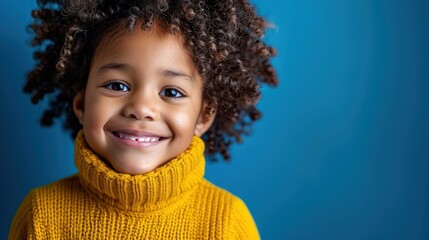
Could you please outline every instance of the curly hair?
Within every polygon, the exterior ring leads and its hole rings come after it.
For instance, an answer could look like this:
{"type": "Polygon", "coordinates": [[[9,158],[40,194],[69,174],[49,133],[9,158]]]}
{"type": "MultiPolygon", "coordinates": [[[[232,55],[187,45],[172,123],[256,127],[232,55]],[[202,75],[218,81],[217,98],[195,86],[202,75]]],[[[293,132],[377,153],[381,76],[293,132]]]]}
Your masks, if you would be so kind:
{"type": "Polygon", "coordinates": [[[184,42],[199,73],[204,81],[203,96],[208,105],[206,111],[216,111],[216,117],[212,126],[202,137],[206,143],[206,151],[214,160],[219,153],[226,160],[230,159],[229,148],[232,142],[242,142],[242,135],[248,135],[254,122],[262,116],[256,105],[260,97],[260,89],[261,83],[276,87],[278,79],[270,60],[275,54],[275,49],[264,43],[262,39],[268,24],[261,16],[257,15],[255,7],[246,0],[139,0],[37,0],[39,9],[31,11],[35,22],[28,26],[34,36],[31,43],[36,49],[33,56],[37,64],[28,74],[24,92],[30,94],[32,103],[36,104],[49,95],[49,104],[43,113],[41,120],[42,126],[51,126],[57,118],[62,120],[64,129],[71,130],[73,139],[82,127],[73,111],[72,104],[73,97],[81,90],[85,88],[92,58],[96,47],[102,37],[108,32],[123,26],[129,31],[134,31],[140,21],[142,30],[149,30],[155,20],[166,31],[172,34],[182,34],[184,42]]]}

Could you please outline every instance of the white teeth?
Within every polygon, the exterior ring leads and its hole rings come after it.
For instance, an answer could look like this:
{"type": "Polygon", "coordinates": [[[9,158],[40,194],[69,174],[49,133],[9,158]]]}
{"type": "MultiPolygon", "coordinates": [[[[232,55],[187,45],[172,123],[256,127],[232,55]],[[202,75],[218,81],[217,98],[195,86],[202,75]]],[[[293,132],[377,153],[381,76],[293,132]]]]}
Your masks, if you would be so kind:
{"type": "Polygon", "coordinates": [[[117,132],[118,137],[135,141],[142,142],[152,142],[159,141],[160,137],[140,137],[127,134],[123,133],[117,132]]]}

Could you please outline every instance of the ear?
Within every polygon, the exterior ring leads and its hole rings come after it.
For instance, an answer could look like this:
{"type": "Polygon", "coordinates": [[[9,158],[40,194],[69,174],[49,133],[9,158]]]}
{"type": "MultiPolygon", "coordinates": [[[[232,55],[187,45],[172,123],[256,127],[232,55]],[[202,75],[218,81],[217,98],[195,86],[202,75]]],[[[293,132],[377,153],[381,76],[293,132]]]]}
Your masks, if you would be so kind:
{"type": "Polygon", "coordinates": [[[76,116],[81,124],[83,125],[84,113],[84,98],[85,94],[84,90],[80,90],[74,97],[73,100],[73,109],[76,116]]]}
{"type": "Polygon", "coordinates": [[[209,105],[205,103],[204,103],[202,107],[200,115],[198,119],[194,134],[200,137],[210,128],[214,121],[216,116],[216,112],[215,108],[207,106],[209,105]]]}

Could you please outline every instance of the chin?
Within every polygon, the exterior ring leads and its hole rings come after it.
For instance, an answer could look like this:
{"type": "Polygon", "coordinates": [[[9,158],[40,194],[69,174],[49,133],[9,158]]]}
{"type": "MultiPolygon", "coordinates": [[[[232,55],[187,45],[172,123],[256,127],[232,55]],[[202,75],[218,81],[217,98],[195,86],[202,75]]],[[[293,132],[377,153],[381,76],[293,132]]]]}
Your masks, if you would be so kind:
{"type": "Polygon", "coordinates": [[[113,168],[120,173],[132,175],[138,175],[147,173],[152,171],[156,169],[158,167],[152,166],[130,166],[126,167],[122,166],[121,167],[117,166],[113,168]]]}

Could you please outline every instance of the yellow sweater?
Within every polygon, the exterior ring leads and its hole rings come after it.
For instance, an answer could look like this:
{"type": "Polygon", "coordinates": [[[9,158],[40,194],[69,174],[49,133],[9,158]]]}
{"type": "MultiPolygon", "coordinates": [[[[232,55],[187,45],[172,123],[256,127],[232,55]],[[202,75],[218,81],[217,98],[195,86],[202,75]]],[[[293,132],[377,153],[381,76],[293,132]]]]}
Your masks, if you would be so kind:
{"type": "Polygon", "coordinates": [[[19,208],[12,223],[9,239],[259,239],[258,232],[251,215],[243,201],[229,193],[213,185],[203,178],[205,165],[204,154],[204,142],[196,136],[186,151],[160,168],[146,174],[133,176],[116,172],[101,160],[89,148],[81,131],[75,141],[75,163],[78,170],[78,174],[43,187],[31,191],[19,208]]]}

